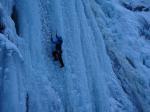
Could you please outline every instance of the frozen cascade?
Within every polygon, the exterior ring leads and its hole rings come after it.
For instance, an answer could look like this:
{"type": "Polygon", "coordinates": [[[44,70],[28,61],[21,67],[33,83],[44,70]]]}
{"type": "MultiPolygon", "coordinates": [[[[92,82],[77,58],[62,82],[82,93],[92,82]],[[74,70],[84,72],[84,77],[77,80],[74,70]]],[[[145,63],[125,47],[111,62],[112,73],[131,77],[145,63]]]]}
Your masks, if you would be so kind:
{"type": "Polygon", "coordinates": [[[0,0],[0,24],[4,22],[5,29],[4,33],[0,33],[0,112],[150,112],[150,106],[150,40],[150,2],[146,0],[67,0],[0,0]],[[62,48],[63,52],[62,56],[65,66],[64,68],[60,68],[58,62],[54,62],[51,54],[52,50],[51,37],[53,37],[57,34],[63,37],[63,43],[62,48]]]}

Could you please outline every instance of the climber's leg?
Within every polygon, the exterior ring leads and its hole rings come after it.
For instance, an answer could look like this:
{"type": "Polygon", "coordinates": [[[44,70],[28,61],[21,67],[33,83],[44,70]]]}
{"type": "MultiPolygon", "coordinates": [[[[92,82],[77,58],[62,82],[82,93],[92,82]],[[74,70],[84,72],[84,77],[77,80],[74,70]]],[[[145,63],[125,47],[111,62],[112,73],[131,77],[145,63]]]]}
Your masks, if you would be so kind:
{"type": "Polygon", "coordinates": [[[61,65],[61,67],[65,67],[64,66],[63,60],[61,54],[59,54],[59,61],[61,65]]]}

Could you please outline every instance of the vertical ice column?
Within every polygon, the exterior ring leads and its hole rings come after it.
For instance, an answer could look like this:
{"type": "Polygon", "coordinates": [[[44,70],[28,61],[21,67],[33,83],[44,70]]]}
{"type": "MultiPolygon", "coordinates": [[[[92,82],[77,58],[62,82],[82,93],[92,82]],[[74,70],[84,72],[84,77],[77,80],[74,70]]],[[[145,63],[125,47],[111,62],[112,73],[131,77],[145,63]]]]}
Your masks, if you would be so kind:
{"type": "Polygon", "coordinates": [[[15,48],[14,44],[7,40],[5,36],[1,35],[0,36],[0,47],[1,51],[0,56],[0,68],[1,66],[0,75],[0,80],[1,78],[0,85],[0,111],[3,112],[22,112],[21,110],[23,107],[22,103],[21,103],[23,99],[21,99],[22,94],[21,93],[23,89],[22,82],[22,80],[20,76],[22,73],[22,67],[21,69],[22,63],[21,59],[18,54],[18,53],[15,48]]]}

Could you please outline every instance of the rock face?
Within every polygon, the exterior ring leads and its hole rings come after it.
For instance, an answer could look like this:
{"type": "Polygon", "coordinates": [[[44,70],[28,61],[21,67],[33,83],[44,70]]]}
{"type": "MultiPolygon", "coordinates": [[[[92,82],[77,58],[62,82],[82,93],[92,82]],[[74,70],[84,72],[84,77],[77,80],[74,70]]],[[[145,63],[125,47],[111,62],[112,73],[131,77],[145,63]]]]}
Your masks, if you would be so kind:
{"type": "Polygon", "coordinates": [[[150,31],[150,2],[146,0],[65,0],[0,0],[0,71],[0,112],[150,112],[150,31]],[[62,50],[63,50],[62,56],[65,66],[62,68],[59,67],[59,62],[53,60],[52,53],[53,46],[50,38],[55,37],[56,33],[63,38],[62,50]],[[1,30],[3,25],[5,26],[5,31],[1,30]]]}

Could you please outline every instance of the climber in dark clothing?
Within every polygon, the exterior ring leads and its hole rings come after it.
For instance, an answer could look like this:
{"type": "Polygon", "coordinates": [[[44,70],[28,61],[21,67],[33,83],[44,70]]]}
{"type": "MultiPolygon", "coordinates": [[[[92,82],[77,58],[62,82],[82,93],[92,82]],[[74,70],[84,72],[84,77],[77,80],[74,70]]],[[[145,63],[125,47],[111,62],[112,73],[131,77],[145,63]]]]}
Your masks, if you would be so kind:
{"type": "Polygon", "coordinates": [[[5,28],[5,24],[1,22],[0,23],[0,33],[4,34],[5,28]]]}
{"type": "Polygon", "coordinates": [[[57,61],[57,59],[60,63],[62,68],[63,66],[64,68],[64,64],[62,58],[62,45],[63,41],[61,36],[58,36],[56,33],[56,36],[55,41],[52,37],[51,40],[54,45],[54,47],[52,53],[53,56],[55,61],[57,61]]]}

